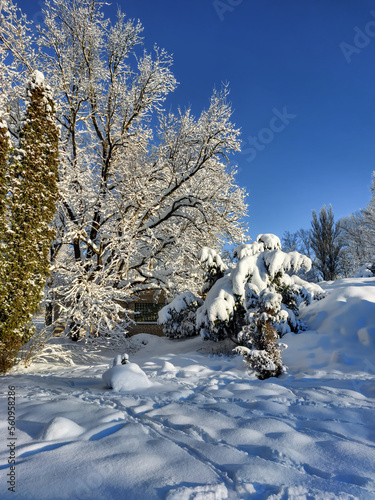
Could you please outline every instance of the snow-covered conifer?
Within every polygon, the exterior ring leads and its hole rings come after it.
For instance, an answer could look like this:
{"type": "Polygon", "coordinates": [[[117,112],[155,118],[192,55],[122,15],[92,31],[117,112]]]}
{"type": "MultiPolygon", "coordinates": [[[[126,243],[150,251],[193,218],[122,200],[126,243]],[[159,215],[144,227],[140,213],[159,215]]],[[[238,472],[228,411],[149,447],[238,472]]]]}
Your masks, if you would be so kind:
{"type": "Polygon", "coordinates": [[[246,323],[238,336],[238,340],[241,345],[234,350],[244,356],[246,363],[256,374],[258,378],[263,379],[273,376],[278,376],[285,372],[286,368],[283,364],[281,357],[281,352],[286,348],[286,344],[278,343],[280,336],[274,324],[286,323],[288,315],[282,308],[282,295],[276,292],[274,287],[270,287],[262,290],[255,304],[253,298],[247,305],[246,323]]]}
{"type": "MultiPolygon", "coordinates": [[[[1,368],[3,372],[11,366],[19,349],[30,337],[34,330],[30,321],[40,302],[46,279],[50,272],[49,252],[54,233],[50,226],[56,210],[58,173],[58,141],[59,133],[54,116],[54,104],[48,88],[44,84],[44,76],[39,72],[34,72],[27,86],[26,111],[20,134],[19,142],[12,150],[12,156],[7,158],[2,150],[3,165],[6,170],[6,228],[2,235],[2,249],[1,258],[5,264],[6,276],[2,278],[2,289],[0,311],[0,331],[2,346],[2,354],[1,368]]],[[[6,137],[5,124],[2,121],[1,135],[3,144],[6,137]]]]}
{"type": "Polygon", "coordinates": [[[282,252],[279,238],[270,234],[258,235],[257,241],[246,245],[241,245],[234,250],[234,255],[238,260],[237,264],[215,283],[207,294],[204,304],[197,310],[197,326],[203,338],[218,341],[228,336],[240,344],[238,351],[244,355],[250,367],[256,371],[260,377],[279,375],[283,370],[280,354],[282,349],[275,341],[286,333],[303,330],[304,326],[298,318],[300,303],[304,302],[309,303],[314,296],[321,299],[323,292],[320,287],[308,283],[296,276],[290,276],[287,271],[297,272],[302,268],[308,271],[311,265],[310,259],[297,252],[282,252]]]}

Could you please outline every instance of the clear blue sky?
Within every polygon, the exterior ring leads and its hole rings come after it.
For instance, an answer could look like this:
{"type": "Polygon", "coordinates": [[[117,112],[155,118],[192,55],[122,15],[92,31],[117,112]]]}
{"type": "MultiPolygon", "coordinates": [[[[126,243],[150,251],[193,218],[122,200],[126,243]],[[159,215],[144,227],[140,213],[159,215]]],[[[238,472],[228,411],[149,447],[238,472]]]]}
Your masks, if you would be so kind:
{"type": "MultiPolygon", "coordinates": [[[[253,239],[260,233],[272,232],[280,236],[285,232],[310,227],[311,212],[331,203],[337,219],[365,207],[369,200],[372,173],[375,168],[375,0],[120,0],[105,9],[109,15],[114,14],[118,4],[130,18],[139,18],[144,26],[145,46],[151,49],[155,43],[174,55],[174,72],[180,84],[165,106],[173,108],[191,106],[196,116],[207,105],[213,88],[219,88],[222,82],[229,82],[234,113],[233,121],[242,130],[243,152],[232,157],[232,163],[238,165],[238,181],[249,193],[249,233],[253,239]]],[[[40,23],[41,4],[22,0],[17,4],[40,23]]]]}

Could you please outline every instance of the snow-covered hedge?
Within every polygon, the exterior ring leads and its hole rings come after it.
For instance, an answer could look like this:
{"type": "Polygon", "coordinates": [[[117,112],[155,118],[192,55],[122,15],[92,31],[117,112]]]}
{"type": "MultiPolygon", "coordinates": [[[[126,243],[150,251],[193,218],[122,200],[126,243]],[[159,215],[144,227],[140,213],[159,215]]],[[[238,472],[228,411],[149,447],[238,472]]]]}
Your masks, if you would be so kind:
{"type": "Polygon", "coordinates": [[[198,334],[196,327],[196,309],[203,304],[202,299],[196,296],[191,292],[186,292],[176,297],[171,303],[169,303],[158,312],[158,324],[163,326],[163,333],[167,336],[173,338],[179,338],[198,334]]]}

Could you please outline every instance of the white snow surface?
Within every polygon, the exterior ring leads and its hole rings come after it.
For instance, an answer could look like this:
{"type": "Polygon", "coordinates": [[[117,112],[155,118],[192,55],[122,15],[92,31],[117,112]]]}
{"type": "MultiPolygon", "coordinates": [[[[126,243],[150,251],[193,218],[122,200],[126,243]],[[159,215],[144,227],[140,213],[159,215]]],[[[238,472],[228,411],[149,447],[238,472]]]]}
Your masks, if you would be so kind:
{"type": "Polygon", "coordinates": [[[281,243],[279,237],[273,234],[269,233],[265,234],[259,234],[257,237],[257,242],[262,242],[264,245],[264,249],[267,250],[277,250],[277,249],[281,250],[281,243]]]}
{"type": "Polygon", "coordinates": [[[208,292],[204,304],[198,308],[196,318],[196,323],[198,327],[209,326],[209,322],[214,322],[217,320],[224,321],[228,321],[231,313],[235,305],[235,296],[233,295],[231,277],[227,275],[216,281],[216,282],[208,292]]]}
{"type": "Polygon", "coordinates": [[[118,392],[123,391],[138,391],[149,387],[153,384],[149,379],[144,371],[135,363],[128,363],[124,364],[117,364],[106,371],[102,376],[103,380],[108,388],[112,389],[118,392]]]}
{"type": "Polygon", "coordinates": [[[34,70],[32,77],[33,82],[36,86],[40,86],[43,85],[45,80],[44,75],[43,73],[37,70],[34,70]]]}
{"type": "Polygon", "coordinates": [[[251,499],[288,500],[375,499],[375,278],[354,278],[321,284],[327,292],[326,298],[303,307],[302,318],[311,330],[296,335],[288,334],[282,340],[290,347],[282,354],[289,371],[281,377],[260,381],[246,371],[242,358],[216,354],[219,344],[204,341],[199,337],[175,340],[142,334],[130,338],[117,350],[99,348],[89,351],[87,346],[54,338],[54,350],[69,351],[71,365],[45,357],[27,368],[17,367],[0,380],[0,427],[3,446],[0,452],[0,499],[40,500],[81,499],[198,500],[251,499]],[[123,369],[121,380],[131,379],[139,368],[151,384],[137,389],[133,386],[109,389],[101,378],[115,355],[124,352],[129,354],[130,363],[113,367],[123,369]],[[9,458],[7,412],[7,392],[10,385],[16,386],[16,493],[8,491],[9,458]]]}

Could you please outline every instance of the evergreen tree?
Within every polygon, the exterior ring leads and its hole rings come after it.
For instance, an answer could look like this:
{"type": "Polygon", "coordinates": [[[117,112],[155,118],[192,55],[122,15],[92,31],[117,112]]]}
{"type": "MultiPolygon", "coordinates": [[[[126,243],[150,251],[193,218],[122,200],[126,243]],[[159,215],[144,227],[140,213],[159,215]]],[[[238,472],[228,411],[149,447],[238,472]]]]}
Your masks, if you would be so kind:
{"type": "MultiPolygon", "coordinates": [[[[5,309],[7,302],[7,249],[6,241],[7,231],[7,219],[8,215],[7,204],[8,179],[9,169],[9,162],[11,151],[11,143],[7,124],[3,116],[0,116],[0,332],[6,315],[5,309]]],[[[1,343],[1,351],[4,347],[1,343]]],[[[0,336],[0,342],[2,339],[0,336]]]]}
{"type": "Polygon", "coordinates": [[[311,246],[315,254],[316,259],[315,264],[324,281],[325,280],[333,280],[337,278],[340,270],[340,263],[341,251],[343,247],[343,243],[340,239],[340,225],[334,223],[334,216],[331,204],[328,210],[324,205],[319,213],[319,218],[315,211],[313,211],[313,219],[311,223],[312,227],[311,238],[311,246]]]}
{"type": "Polygon", "coordinates": [[[54,119],[54,104],[48,89],[44,85],[43,74],[35,71],[28,85],[26,117],[21,130],[18,148],[10,156],[10,143],[6,143],[7,133],[4,122],[0,132],[0,138],[2,175],[1,208],[3,214],[1,232],[1,255],[0,340],[1,349],[0,360],[0,372],[5,372],[14,364],[15,358],[21,346],[29,340],[34,331],[31,320],[41,300],[44,285],[49,272],[49,250],[54,234],[50,226],[54,215],[58,190],[57,186],[58,174],[58,140],[59,132],[54,119]]]}
{"type": "MultiPolygon", "coordinates": [[[[265,379],[271,377],[277,377],[286,371],[286,367],[282,363],[281,352],[288,346],[278,341],[280,337],[275,324],[282,322],[282,308],[283,298],[281,294],[277,293],[274,287],[269,287],[260,293],[255,304],[255,297],[252,293],[252,302],[248,308],[247,321],[239,335],[238,339],[242,345],[239,346],[234,350],[244,357],[244,360],[248,365],[256,374],[259,379],[265,379]]],[[[298,306],[296,312],[298,315],[298,306]]]]}

